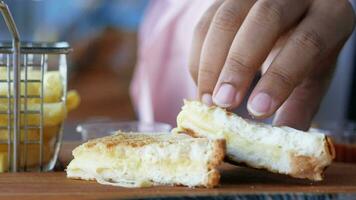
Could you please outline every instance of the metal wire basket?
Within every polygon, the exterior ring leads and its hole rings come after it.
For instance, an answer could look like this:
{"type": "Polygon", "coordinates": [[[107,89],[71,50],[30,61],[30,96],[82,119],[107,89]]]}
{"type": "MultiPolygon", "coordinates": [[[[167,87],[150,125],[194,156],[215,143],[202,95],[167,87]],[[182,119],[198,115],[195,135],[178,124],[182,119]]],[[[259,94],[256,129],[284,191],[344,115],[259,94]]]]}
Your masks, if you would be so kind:
{"type": "Polygon", "coordinates": [[[45,171],[52,170],[57,159],[60,148],[62,137],[62,126],[66,111],[65,105],[66,101],[67,84],[67,55],[71,50],[68,44],[64,42],[60,43],[30,43],[20,42],[20,37],[8,6],[2,1],[0,1],[0,10],[8,28],[12,36],[12,42],[8,42],[0,43],[0,172],[11,171],[11,172],[26,171],[45,171]],[[59,112],[62,118],[49,119],[59,112]]]}

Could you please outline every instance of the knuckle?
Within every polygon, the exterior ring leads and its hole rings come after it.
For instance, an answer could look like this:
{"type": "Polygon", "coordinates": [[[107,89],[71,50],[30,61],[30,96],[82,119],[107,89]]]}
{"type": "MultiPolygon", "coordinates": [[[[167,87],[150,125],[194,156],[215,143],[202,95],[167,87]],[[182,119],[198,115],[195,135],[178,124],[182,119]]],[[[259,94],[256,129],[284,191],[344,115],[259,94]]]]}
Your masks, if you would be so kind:
{"type": "Polygon", "coordinates": [[[199,20],[199,21],[195,27],[194,31],[196,35],[201,36],[199,37],[204,37],[208,31],[210,26],[211,21],[208,17],[204,16],[199,20]]]}
{"type": "Polygon", "coordinates": [[[326,49],[326,44],[323,39],[318,32],[317,32],[313,30],[303,30],[305,31],[300,31],[296,33],[296,34],[292,39],[295,44],[299,47],[303,49],[311,50],[316,54],[314,55],[318,56],[323,53],[326,49]]]}
{"type": "Polygon", "coordinates": [[[262,0],[260,1],[259,1],[253,18],[254,22],[260,25],[267,27],[274,26],[276,25],[280,27],[282,24],[284,14],[283,11],[284,10],[282,4],[275,0],[262,0]]]}
{"type": "Polygon", "coordinates": [[[203,67],[199,69],[199,79],[204,80],[213,80],[218,78],[219,74],[220,73],[218,73],[214,70],[210,68],[204,67],[203,67]]]}
{"type": "Polygon", "coordinates": [[[252,75],[256,72],[255,71],[254,67],[250,65],[246,58],[242,57],[244,56],[239,56],[239,54],[233,56],[229,56],[226,60],[226,66],[227,73],[252,75]]]}
{"type": "Polygon", "coordinates": [[[237,29],[238,25],[242,20],[239,13],[235,8],[234,6],[229,6],[228,4],[223,6],[217,11],[217,12],[212,23],[213,23],[216,28],[227,31],[234,31],[237,29]]]}
{"type": "Polygon", "coordinates": [[[198,82],[198,87],[200,92],[203,93],[208,92],[212,92],[216,83],[218,79],[219,73],[218,73],[212,69],[208,68],[201,68],[199,69],[198,82]]]}
{"type": "Polygon", "coordinates": [[[269,70],[267,74],[271,79],[272,81],[278,83],[276,84],[280,84],[280,87],[287,88],[294,88],[298,83],[297,79],[294,77],[290,75],[286,72],[282,70],[273,69],[269,70]]]}

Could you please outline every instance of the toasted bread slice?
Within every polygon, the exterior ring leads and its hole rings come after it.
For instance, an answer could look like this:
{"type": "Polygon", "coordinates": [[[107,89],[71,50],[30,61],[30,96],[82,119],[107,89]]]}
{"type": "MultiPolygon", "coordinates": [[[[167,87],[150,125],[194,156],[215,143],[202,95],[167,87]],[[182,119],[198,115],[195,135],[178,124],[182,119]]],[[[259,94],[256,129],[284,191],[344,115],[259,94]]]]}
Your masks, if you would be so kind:
{"type": "Polygon", "coordinates": [[[224,158],[225,144],[225,140],[210,140],[206,138],[194,138],[188,135],[179,135],[168,133],[128,133],[118,132],[116,135],[92,140],[76,148],[73,152],[74,158],[67,167],[67,178],[90,180],[96,180],[100,183],[128,187],[141,187],[155,185],[183,185],[191,187],[201,186],[210,188],[218,185],[220,175],[217,168],[224,158]]]}
{"type": "Polygon", "coordinates": [[[174,132],[184,132],[196,137],[206,137],[212,139],[226,139],[227,151],[227,156],[228,160],[238,163],[242,163],[255,168],[262,168],[270,171],[288,175],[298,178],[305,178],[313,180],[322,180],[322,175],[325,168],[330,165],[335,155],[333,146],[330,140],[323,134],[316,132],[305,132],[287,127],[277,127],[270,125],[246,120],[221,108],[213,106],[209,107],[197,101],[186,101],[182,109],[177,118],[177,122],[178,126],[174,132]]]}

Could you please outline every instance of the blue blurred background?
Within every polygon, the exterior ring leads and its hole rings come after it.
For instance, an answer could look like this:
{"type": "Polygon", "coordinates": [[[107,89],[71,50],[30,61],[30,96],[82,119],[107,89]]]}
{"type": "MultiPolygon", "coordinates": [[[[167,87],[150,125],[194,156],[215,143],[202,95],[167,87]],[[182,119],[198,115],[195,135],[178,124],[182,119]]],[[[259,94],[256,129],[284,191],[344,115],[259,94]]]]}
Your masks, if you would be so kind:
{"type": "MultiPolygon", "coordinates": [[[[147,0],[74,0],[13,0],[5,0],[11,10],[23,40],[57,41],[58,40],[72,40],[96,33],[107,27],[115,27],[127,31],[136,31],[144,12],[144,10],[148,2],[147,0]]],[[[0,35],[1,39],[10,37],[6,31],[2,30],[0,35]]],[[[0,27],[4,27],[3,21],[0,27]]]]}
{"type": "MultiPolygon", "coordinates": [[[[73,124],[94,118],[99,118],[103,117],[118,120],[131,120],[136,118],[130,101],[128,89],[136,61],[137,41],[137,32],[149,0],[5,0],[11,11],[20,33],[22,41],[44,41],[48,42],[63,41],[68,41],[74,50],[69,57],[69,87],[78,90],[82,98],[81,106],[69,116],[68,123],[73,124]]],[[[3,20],[0,20],[0,40],[11,40],[10,36],[3,20]]]]}

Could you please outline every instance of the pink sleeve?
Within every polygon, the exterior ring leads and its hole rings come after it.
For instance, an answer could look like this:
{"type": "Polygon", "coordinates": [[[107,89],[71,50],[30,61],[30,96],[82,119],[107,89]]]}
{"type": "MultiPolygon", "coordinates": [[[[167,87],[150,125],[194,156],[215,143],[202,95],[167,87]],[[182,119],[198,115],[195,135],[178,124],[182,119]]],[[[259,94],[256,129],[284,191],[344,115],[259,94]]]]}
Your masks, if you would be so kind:
{"type": "Polygon", "coordinates": [[[137,113],[140,120],[148,122],[156,121],[169,123],[174,126],[177,115],[182,105],[184,98],[190,99],[194,99],[196,95],[196,88],[194,83],[189,74],[188,65],[188,59],[194,27],[204,12],[214,0],[197,0],[193,1],[189,0],[153,0],[146,13],[145,18],[140,30],[139,37],[139,44],[138,61],[131,85],[131,96],[137,113]]]}

